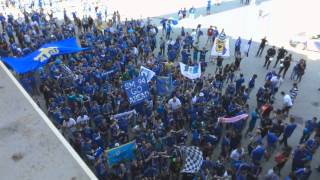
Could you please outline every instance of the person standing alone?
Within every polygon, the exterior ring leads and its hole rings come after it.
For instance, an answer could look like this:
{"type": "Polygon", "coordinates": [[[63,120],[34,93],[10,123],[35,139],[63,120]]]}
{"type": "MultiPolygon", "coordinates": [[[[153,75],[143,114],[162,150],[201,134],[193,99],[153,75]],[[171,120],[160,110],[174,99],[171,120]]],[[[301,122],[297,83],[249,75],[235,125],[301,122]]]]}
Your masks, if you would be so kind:
{"type": "Polygon", "coordinates": [[[265,36],[262,40],[261,38],[261,42],[258,50],[256,54],[256,56],[262,57],[261,56],[262,54],[266,44],[267,44],[267,41],[265,36]]]}

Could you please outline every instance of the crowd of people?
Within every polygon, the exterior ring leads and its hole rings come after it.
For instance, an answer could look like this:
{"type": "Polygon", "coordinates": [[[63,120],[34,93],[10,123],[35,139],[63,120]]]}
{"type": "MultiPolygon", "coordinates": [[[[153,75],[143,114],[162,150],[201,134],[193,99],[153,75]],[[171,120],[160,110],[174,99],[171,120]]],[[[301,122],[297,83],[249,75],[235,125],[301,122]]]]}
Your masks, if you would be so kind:
{"type": "MultiPolygon", "coordinates": [[[[119,11],[101,28],[101,20],[98,24],[93,17],[78,17],[75,13],[72,18],[66,15],[62,22],[54,18],[53,14],[45,14],[41,12],[23,13],[23,17],[4,16],[0,13],[2,32],[0,38],[1,55],[23,56],[37,49],[43,44],[76,36],[82,47],[89,47],[90,49],[79,53],[51,58],[48,64],[34,72],[19,75],[19,79],[24,88],[33,96],[43,98],[48,116],[79,154],[93,170],[99,179],[195,179],[234,179],[238,180],[263,179],[277,180],[282,176],[289,180],[302,179],[307,180],[312,172],[310,165],[313,155],[320,144],[320,122],[316,117],[307,121],[298,147],[290,147],[288,140],[294,132],[297,126],[294,118],[290,116],[290,110],[299,94],[298,85],[306,69],[306,61],[302,59],[296,64],[290,78],[295,82],[290,90],[281,92],[283,106],[279,108],[274,107],[275,96],[279,90],[292,61],[292,56],[283,47],[278,49],[278,54],[275,47],[269,48],[266,53],[264,65],[268,70],[272,60],[276,58],[275,67],[280,64],[279,72],[273,70],[267,73],[262,87],[256,87],[257,74],[253,74],[247,83],[240,69],[241,51],[235,47],[235,62],[226,64],[223,57],[216,57],[216,71],[206,68],[209,61],[206,47],[200,49],[200,36],[205,36],[200,25],[190,33],[182,29],[176,38],[171,37],[173,31],[170,20],[164,21],[162,33],[150,20],[130,20],[121,21],[119,11]],[[140,66],[147,67],[156,73],[156,76],[172,76],[173,90],[164,95],[157,89],[155,77],[149,83],[151,98],[135,106],[130,105],[122,86],[123,82],[139,76],[140,66]],[[194,174],[180,174],[185,159],[176,147],[178,145],[198,146],[203,153],[203,161],[200,171],[194,174]],[[112,166],[108,165],[105,151],[119,146],[133,140],[137,141],[136,158],[131,161],[124,161],[112,166]],[[201,64],[202,77],[192,81],[181,74],[178,63],[180,61],[190,66],[201,64]],[[249,118],[226,124],[220,120],[224,118],[232,118],[244,114],[249,114],[249,118]],[[281,170],[292,155],[292,173],[282,175],[281,170]],[[265,174],[261,174],[265,161],[274,161],[274,167],[265,174]],[[257,88],[255,105],[249,104],[247,99],[254,97],[251,92],[257,88]],[[136,112],[117,120],[114,115],[132,111],[136,112]],[[275,153],[274,160],[269,159],[275,153]],[[244,141],[248,141],[247,146],[244,146],[244,141]]],[[[207,32],[207,45],[211,47],[219,33],[216,27],[210,27],[207,32]]],[[[267,43],[267,38],[263,38],[256,56],[261,56],[267,43]]],[[[185,18],[186,11],[182,10],[182,18],[185,18]]]]}

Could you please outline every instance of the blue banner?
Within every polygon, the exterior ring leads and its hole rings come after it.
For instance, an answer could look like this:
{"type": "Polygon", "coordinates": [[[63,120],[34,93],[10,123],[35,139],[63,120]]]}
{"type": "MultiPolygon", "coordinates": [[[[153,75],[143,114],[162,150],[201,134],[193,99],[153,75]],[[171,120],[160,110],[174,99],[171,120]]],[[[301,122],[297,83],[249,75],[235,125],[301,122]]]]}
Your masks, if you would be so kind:
{"type": "Polygon", "coordinates": [[[148,84],[146,79],[143,75],[143,77],[140,76],[132,80],[126,81],[125,81],[123,85],[127,95],[129,102],[131,105],[135,105],[140,103],[149,98],[150,96],[150,94],[148,84]]]}
{"type": "Polygon", "coordinates": [[[123,161],[126,161],[135,159],[135,154],[134,150],[136,149],[136,142],[134,141],[131,142],[118,147],[112,149],[107,151],[107,155],[108,161],[109,166],[112,166],[119,163],[123,161]]]}
{"type": "Polygon", "coordinates": [[[81,48],[77,43],[76,38],[69,38],[71,39],[67,39],[60,41],[49,43],[42,46],[37,50],[23,57],[18,58],[10,57],[3,58],[2,61],[9,65],[12,68],[18,73],[20,74],[35,70],[40,67],[45,65],[51,57],[55,57],[54,56],[66,54],[78,52],[87,49],[85,48],[81,48]]]}
{"type": "Polygon", "coordinates": [[[158,96],[159,95],[161,96],[170,95],[174,89],[172,78],[172,77],[170,74],[168,77],[164,76],[157,76],[156,84],[158,96]]]}

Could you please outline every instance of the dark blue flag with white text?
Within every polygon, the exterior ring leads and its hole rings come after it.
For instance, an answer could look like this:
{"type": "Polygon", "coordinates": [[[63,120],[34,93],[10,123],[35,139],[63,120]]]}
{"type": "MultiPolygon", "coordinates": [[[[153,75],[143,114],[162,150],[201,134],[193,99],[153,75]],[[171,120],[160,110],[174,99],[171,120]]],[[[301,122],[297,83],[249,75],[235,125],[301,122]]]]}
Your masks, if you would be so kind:
{"type": "Polygon", "coordinates": [[[123,86],[126,92],[129,102],[131,105],[135,105],[140,103],[147,99],[151,98],[150,97],[149,87],[146,78],[143,76],[139,76],[132,80],[126,81],[124,82],[123,86]]]}

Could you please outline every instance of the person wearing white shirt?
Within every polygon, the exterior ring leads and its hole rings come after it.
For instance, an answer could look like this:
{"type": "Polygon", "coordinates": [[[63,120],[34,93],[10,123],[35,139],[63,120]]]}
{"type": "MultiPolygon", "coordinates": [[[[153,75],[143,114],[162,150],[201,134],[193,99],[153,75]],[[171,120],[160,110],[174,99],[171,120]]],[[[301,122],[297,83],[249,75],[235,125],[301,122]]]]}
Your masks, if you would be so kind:
{"type": "Polygon", "coordinates": [[[241,159],[244,155],[245,153],[243,147],[242,149],[240,145],[239,147],[235,149],[231,152],[230,157],[233,161],[237,161],[241,160],[241,159]]]}
{"type": "Polygon", "coordinates": [[[197,34],[195,30],[196,29],[192,29],[192,31],[190,35],[192,36],[193,41],[197,40],[196,39],[197,34]]]}
{"type": "Polygon", "coordinates": [[[284,94],[286,93],[282,91],[281,94],[283,97],[283,111],[282,109],[283,113],[286,113],[284,114],[288,115],[289,111],[292,106],[293,105],[292,100],[289,94],[284,94]]]}
{"type": "Polygon", "coordinates": [[[63,132],[63,133],[66,139],[68,140],[73,138],[73,132],[77,131],[76,130],[76,122],[73,118],[69,117],[71,118],[68,118],[64,120],[62,125],[63,129],[62,128],[63,132]]]}
{"type": "Polygon", "coordinates": [[[76,123],[79,124],[87,124],[89,121],[89,117],[87,115],[83,114],[79,116],[78,115],[76,123]]]}
{"type": "Polygon", "coordinates": [[[272,89],[272,96],[274,99],[274,96],[278,91],[280,84],[280,76],[278,75],[274,75],[276,76],[272,76],[271,80],[269,81],[271,81],[272,89]]]}
{"type": "Polygon", "coordinates": [[[75,119],[74,119],[70,117],[71,118],[67,119],[63,122],[63,126],[67,128],[71,128],[75,126],[76,124],[76,123],[75,119]]]}
{"type": "Polygon", "coordinates": [[[170,110],[175,111],[177,111],[181,106],[181,101],[175,96],[169,100],[168,103],[170,110]]]}

